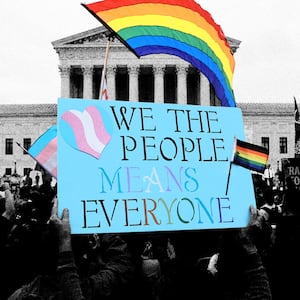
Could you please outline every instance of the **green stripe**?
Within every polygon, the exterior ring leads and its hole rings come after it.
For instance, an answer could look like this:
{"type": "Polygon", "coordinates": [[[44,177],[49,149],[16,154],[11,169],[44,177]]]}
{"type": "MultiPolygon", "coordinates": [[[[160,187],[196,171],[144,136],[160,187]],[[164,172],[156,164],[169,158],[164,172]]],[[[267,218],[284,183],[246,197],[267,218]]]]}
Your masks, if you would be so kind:
{"type": "Polygon", "coordinates": [[[120,30],[118,33],[125,41],[131,38],[144,35],[160,36],[164,37],[168,37],[184,43],[189,45],[198,49],[207,55],[215,62],[219,69],[223,71],[226,79],[226,83],[228,87],[231,87],[225,72],[224,71],[223,65],[219,58],[215,54],[207,44],[202,40],[192,35],[176,30],[161,26],[134,26],[128,27],[120,30]]]}
{"type": "Polygon", "coordinates": [[[238,164],[247,168],[247,167],[251,169],[259,172],[263,172],[265,168],[265,164],[258,163],[254,161],[251,161],[247,159],[245,159],[239,156],[236,156],[234,159],[234,163],[238,164]]]}

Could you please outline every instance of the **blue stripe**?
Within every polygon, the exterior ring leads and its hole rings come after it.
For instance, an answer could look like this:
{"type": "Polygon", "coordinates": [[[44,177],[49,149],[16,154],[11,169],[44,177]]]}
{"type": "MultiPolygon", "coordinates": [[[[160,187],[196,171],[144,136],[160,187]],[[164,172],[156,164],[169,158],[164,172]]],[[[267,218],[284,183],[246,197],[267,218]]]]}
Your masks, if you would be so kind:
{"type": "Polygon", "coordinates": [[[265,168],[265,165],[258,165],[257,163],[249,161],[249,160],[241,158],[242,157],[236,156],[235,155],[233,162],[236,164],[240,165],[244,167],[260,173],[263,173],[265,168]]]}
{"type": "Polygon", "coordinates": [[[29,152],[31,156],[36,157],[49,143],[52,140],[57,136],[57,127],[58,126],[54,125],[48,129],[44,134],[39,137],[29,149],[28,152],[29,152]]]}
{"type": "Polygon", "coordinates": [[[206,62],[206,65],[210,66],[213,71],[223,74],[226,85],[230,86],[229,82],[223,67],[222,63],[216,55],[215,57],[219,61],[215,61],[208,53],[186,43],[178,40],[174,38],[162,36],[145,35],[143,36],[138,36],[131,38],[125,41],[133,48],[140,48],[148,45],[151,49],[151,46],[164,46],[173,48],[177,49],[182,52],[190,55],[201,61],[206,62]]]}
{"type": "Polygon", "coordinates": [[[135,51],[141,56],[151,54],[157,54],[162,53],[166,54],[175,55],[189,62],[206,76],[215,89],[216,94],[222,103],[222,107],[223,106],[235,107],[236,105],[232,91],[228,89],[228,86],[223,82],[228,80],[225,77],[223,72],[220,72],[219,68],[216,68],[216,64],[203,53],[200,55],[205,59],[197,58],[192,56],[187,53],[169,46],[170,45],[164,46],[157,45],[155,46],[147,46],[136,48],[135,51]],[[206,61],[206,63],[203,62],[206,61]]]}

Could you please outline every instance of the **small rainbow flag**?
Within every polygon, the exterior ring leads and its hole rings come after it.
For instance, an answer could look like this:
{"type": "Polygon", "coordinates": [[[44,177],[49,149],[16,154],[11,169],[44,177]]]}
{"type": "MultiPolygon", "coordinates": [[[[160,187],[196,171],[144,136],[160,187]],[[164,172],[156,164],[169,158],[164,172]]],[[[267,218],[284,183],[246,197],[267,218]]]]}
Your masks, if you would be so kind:
{"type": "Polygon", "coordinates": [[[209,13],[193,0],[104,0],[88,4],[82,4],[87,10],[97,18],[100,22],[112,32],[114,32],[119,40],[138,57],[153,54],[166,54],[178,56],[192,65],[205,75],[213,86],[216,94],[223,106],[236,107],[232,86],[232,81],[235,63],[231,49],[221,28],[213,19],[209,13]]]}
{"type": "Polygon", "coordinates": [[[46,170],[54,177],[57,178],[57,126],[53,125],[34,142],[28,150],[28,152],[31,156],[34,159],[46,170]]]}
{"type": "Polygon", "coordinates": [[[268,160],[269,152],[266,148],[239,140],[238,138],[236,141],[235,147],[235,151],[233,156],[232,163],[236,164],[254,171],[261,173],[263,173],[265,169],[268,160]]]}

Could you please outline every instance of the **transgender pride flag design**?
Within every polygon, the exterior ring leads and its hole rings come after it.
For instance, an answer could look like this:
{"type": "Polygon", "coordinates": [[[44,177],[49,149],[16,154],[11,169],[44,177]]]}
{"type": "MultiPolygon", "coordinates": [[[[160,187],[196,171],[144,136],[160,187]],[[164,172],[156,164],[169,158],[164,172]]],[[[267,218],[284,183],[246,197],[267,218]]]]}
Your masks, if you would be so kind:
{"type": "Polygon", "coordinates": [[[28,153],[44,168],[54,177],[57,178],[57,127],[58,126],[54,125],[48,129],[44,134],[40,136],[28,150],[28,153]]]}
{"type": "Polygon", "coordinates": [[[71,110],[67,111],[63,114],[61,118],[70,126],[71,130],[72,137],[68,137],[65,133],[64,137],[71,145],[78,150],[86,153],[98,159],[100,158],[102,152],[105,147],[110,141],[111,137],[106,130],[104,124],[103,119],[98,109],[94,106],[88,106],[83,112],[76,110],[71,110]],[[70,139],[72,142],[70,143],[70,139]]]}

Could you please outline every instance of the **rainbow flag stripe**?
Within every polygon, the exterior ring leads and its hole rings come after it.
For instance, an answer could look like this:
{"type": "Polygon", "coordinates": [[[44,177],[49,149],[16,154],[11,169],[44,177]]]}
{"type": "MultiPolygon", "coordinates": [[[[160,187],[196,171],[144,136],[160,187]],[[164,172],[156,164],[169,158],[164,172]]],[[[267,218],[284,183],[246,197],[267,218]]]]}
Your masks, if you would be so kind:
{"type": "Polygon", "coordinates": [[[158,54],[163,53],[177,56],[188,62],[204,74],[215,88],[215,93],[220,100],[223,106],[236,107],[234,96],[232,89],[232,81],[235,63],[230,47],[220,26],[216,24],[209,13],[193,0],[105,0],[88,4],[82,4],[86,9],[96,17],[99,21],[111,31],[115,32],[120,41],[134,53],[139,57],[151,54],[158,54]]]}
{"type": "Polygon", "coordinates": [[[268,160],[269,152],[266,148],[239,140],[236,140],[235,152],[234,155],[233,159],[233,163],[237,164],[254,171],[261,173],[263,173],[265,169],[268,160]]]}

